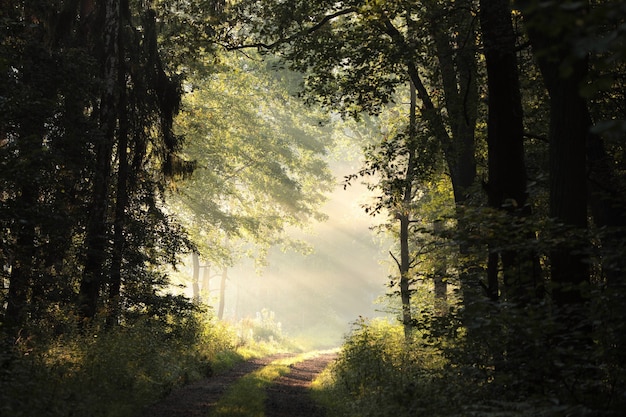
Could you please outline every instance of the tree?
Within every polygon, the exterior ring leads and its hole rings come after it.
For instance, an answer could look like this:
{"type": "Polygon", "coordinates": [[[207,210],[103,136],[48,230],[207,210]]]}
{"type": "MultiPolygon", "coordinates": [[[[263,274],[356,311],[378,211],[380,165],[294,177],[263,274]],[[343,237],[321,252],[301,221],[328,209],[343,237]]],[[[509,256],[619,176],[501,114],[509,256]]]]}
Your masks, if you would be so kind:
{"type": "MultiPolygon", "coordinates": [[[[399,257],[390,252],[398,268],[398,284],[401,303],[401,319],[407,339],[411,336],[414,321],[411,304],[411,295],[414,291],[413,287],[416,281],[414,269],[418,263],[418,254],[422,251],[415,246],[421,244],[411,237],[416,234],[414,225],[419,222],[416,215],[416,200],[424,185],[438,170],[437,155],[439,147],[422,123],[418,121],[416,92],[413,84],[409,83],[410,96],[408,110],[408,117],[399,117],[389,121],[390,126],[382,125],[385,132],[383,141],[366,147],[365,158],[365,166],[359,173],[346,177],[346,185],[358,177],[373,177],[374,183],[368,185],[370,189],[378,191],[378,196],[374,204],[366,206],[366,212],[376,215],[384,211],[390,218],[387,228],[392,228],[393,222],[398,224],[396,236],[399,247],[399,257]]],[[[406,110],[405,106],[397,106],[388,113],[398,113],[406,110]]],[[[395,286],[394,279],[391,286],[395,286]]]]}
{"type": "Polygon", "coordinates": [[[182,113],[177,120],[178,129],[185,132],[189,140],[185,151],[188,158],[197,160],[198,170],[171,195],[170,206],[192,233],[202,258],[219,268],[226,269],[243,256],[255,257],[261,266],[268,249],[274,245],[297,248],[299,244],[287,238],[286,229],[305,226],[309,220],[323,218],[319,208],[332,184],[332,178],[324,157],[332,143],[332,131],[328,126],[328,117],[313,109],[304,107],[295,96],[294,88],[301,75],[278,67],[278,63],[270,57],[231,53],[219,56],[220,64],[205,69],[189,80],[182,113]]]}
{"type": "MultiPolygon", "coordinates": [[[[238,5],[238,11],[246,25],[243,35],[229,40],[230,49],[254,47],[278,52],[290,66],[306,74],[303,95],[310,101],[317,102],[346,116],[359,117],[362,113],[378,114],[383,107],[394,100],[396,91],[410,81],[415,86],[417,111],[429,134],[436,138],[446,161],[457,206],[461,209],[468,199],[476,177],[475,134],[478,109],[478,80],[474,2],[467,1],[442,4],[436,1],[418,2],[388,2],[366,1],[342,2],[244,2],[238,5]]],[[[471,286],[466,267],[460,267],[467,288],[471,286]]],[[[460,216],[458,229],[465,230],[469,227],[460,216]]],[[[467,252],[467,245],[461,245],[461,252],[467,252]]]]}
{"type": "Polygon", "coordinates": [[[111,161],[113,148],[115,144],[117,120],[119,112],[119,97],[118,82],[120,70],[119,41],[120,31],[122,26],[120,4],[119,0],[108,0],[103,3],[101,12],[104,16],[103,39],[103,67],[102,80],[104,87],[102,94],[100,108],[100,128],[102,132],[99,140],[96,144],[96,161],[89,221],[87,229],[86,242],[86,255],[85,268],[79,291],[80,314],[85,318],[93,318],[96,314],[100,290],[104,282],[104,266],[107,235],[107,214],[106,210],[109,203],[109,185],[111,173],[111,161]]]}
{"type": "MultiPolygon", "coordinates": [[[[67,10],[41,2],[8,2],[3,10],[3,19],[0,66],[2,71],[0,134],[2,142],[0,153],[3,167],[1,177],[1,218],[3,241],[2,262],[6,271],[10,271],[7,304],[3,322],[12,334],[22,329],[29,320],[41,320],[49,313],[47,300],[65,301],[74,283],[58,279],[65,267],[62,260],[71,257],[71,237],[82,224],[84,208],[79,196],[84,192],[86,186],[83,175],[89,147],[82,138],[94,132],[94,123],[84,111],[83,103],[89,103],[94,97],[94,89],[90,82],[90,72],[94,67],[92,59],[80,43],[67,38],[59,25],[67,10]]],[[[78,26],[70,24],[64,30],[80,30],[78,26]]]]}
{"type": "MultiPolygon", "coordinates": [[[[523,116],[516,54],[516,37],[512,24],[510,7],[506,1],[482,1],[480,7],[480,17],[488,83],[488,170],[489,178],[486,188],[490,207],[508,212],[514,224],[517,218],[528,217],[531,213],[530,205],[528,201],[527,178],[525,161],[523,116]]],[[[533,233],[515,233],[515,226],[511,225],[506,228],[511,232],[505,239],[509,242],[504,244],[514,248],[501,251],[494,250],[489,254],[488,275],[488,293],[493,300],[499,298],[498,279],[498,257],[501,258],[506,289],[510,298],[517,301],[527,300],[540,292],[541,284],[534,252],[523,253],[524,242],[530,242],[532,248],[533,233]]],[[[495,246],[502,246],[502,242],[495,242],[495,246]]]]}
{"type": "MultiPolygon", "coordinates": [[[[571,53],[571,47],[561,39],[575,39],[577,30],[575,20],[587,7],[584,1],[572,7],[550,6],[546,5],[524,6],[528,32],[550,99],[550,216],[558,222],[583,232],[587,226],[586,146],[590,123],[586,102],[580,94],[580,88],[588,72],[588,57],[574,58],[571,53]],[[556,33],[548,29],[552,24],[548,25],[546,18],[555,22],[558,28],[556,33]],[[562,68],[563,62],[567,62],[567,68],[562,68]]],[[[556,302],[561,306],[582,302],[582,284],[589,282],[589,269],[585,259],[584,240],[577,242],[572,247],[562,246],[551,252],[551,279],[554,286],[553,295],[556,302]]]]}
{"type": "Polygon", "coordinates": [[[194,165],[177,156],[183,138],[172,134],[172,120],[180,100],[180,85],[161,60],[158,46],[155,13],[149,7],[140,10],[126,2],[112,1],[97,3],[86,0],[60,4],[44,2],[10,2],[1,45],[3,114],[0,126],[3,141],[1,152],[3,165],[15,167],[2,172],[2,220],[3,239],[7,245],[1,256],[9,277],[8,305],[3,321],[14,331],[53,315],[55,310],[67,311],[72,303],[83,318],[92,319],[100,309],[107,309],[112,324],[118,321],[121,296],[131,306],[159,304],[152,291],[166,282],[153,265],[176,261],[176,254],[187,245],[184,234],[161,209],[165,187],[174,179],[191,171],[194,165]],[[140,22],[144,31],[134,30],[140,22]]]}
{"type": "Polygon", "coordinates": [[[356,116],[363,112],[378,113],[383,105],[392,101],[395,88],[411,80],[415,86],[422,116],[428,123],[431,131],[440,141],[448,163],[457,201],[464,201],[475,178],[474,137],[478,97],[475,46],[475,30],[472,16],[473,2],[457,2],[449,8],[433,2],[398,2],[388,3],[361,1],[345,3],[305,2],[273,3],[269,1],[262,4],[242,2],[240,7],[248,25],[251,39],[234,39],[230,49],[253,47],[278,51],[291,66],[307,74],[304,90],[305,96],[348,115],[356,116]],[[421,73],[429,77],[427,82],[423,81],[421,73]],[[443,102],[439,107],[435,100],[443,102]]]}

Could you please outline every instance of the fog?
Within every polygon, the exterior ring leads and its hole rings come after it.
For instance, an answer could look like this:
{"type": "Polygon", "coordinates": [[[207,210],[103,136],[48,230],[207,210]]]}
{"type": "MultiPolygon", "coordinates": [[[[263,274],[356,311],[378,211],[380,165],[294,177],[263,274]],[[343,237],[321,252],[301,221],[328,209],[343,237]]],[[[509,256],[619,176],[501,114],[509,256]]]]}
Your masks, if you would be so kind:
{"type": "MultiPolygon", "coordinates": [[[[289,337],[306,340],[316,346],[337,346],[353,324],[360,316],[369,318],[384,315],[379,311],[382,307],[375,302],[385,294],[388,271],[388,244],[381,243],[382,237],[370,229],[379,219],[366,214],[361,206],[372,197],[365,186],[358,181],[345,189],[341,183],[343,177],[356,171],[358,164],[342,161],[331,161],[330,165],[336,178],[336,186],[322,210],[328,217],[327,221],[311,224],[307,231],[293,230],[289,232],[292,237],[306,242],[311,247],[311,253],[305,254],[272,248],[268,254],[266,267],[259,269],[250,258],[242,260],[228,271],[223,319],[234,321],[256,317],[262,312],[273,315],[273,320],[281,325],[284,334],[289,337]]],[[[211,275],[209,292],[212,306],[217,309],[220,282],[219,271],[211,275]]],[[[180,271],[191,276],[191,267],[180,271]]]]}
{"type": "Polygon", "coordinates": [[[374,302],[384,294],[388,267],[384,262],[388,248],[380,243],[381,237],[369,229],[378,220],[365,213],[361,205],[371,198],[365,186],[358,182],[345,189],[340,182],[343,176],[353,172],[353,166],[345,163],[332,163],[337,183],[322,211],[329,217],[326,221],[312,224],[309,232],[293,232],[295,237],[308,243],[313,251],[307,255],[273,248],[268,255],[268,265],[258,274],[252,261],[245,262],[230,270],[227,285],[227,294],[224,317],[234,319],[253,317],[263,309],[273,312],[276,321],[281,323],[287,336],[317,338],[320,344],[337,344],[359,316],[370,317],[381,315],[379,306],[374,302]]]}
{"type": "Polygon", "coordinates": [[[382,248],[375,233],[369,230],[374,220],[359,206],[366,198],[365,187],[354,186],[345,190],[338,184],[323,212],[329,216],[327,221],[313,225],[311,234],[296,234],[311,246],[312,253],[305,255],[292,252],[282,252],[275,247],[269,254],[268,265],[260,275],[256,275],[252,261],[233,269],[230,274],[230,285],[237,289],[227,300],[225,316],[247,317],[253,316],[263,308],[274,312],[276,320],[281,322],[286,333],[295,336],[305,335],[338,342],[354,320],[361,316],[370,317],[379,315],[375,301],[384,293],[388,267],[380,262],[385,258],[386,249],[382,248]]]}

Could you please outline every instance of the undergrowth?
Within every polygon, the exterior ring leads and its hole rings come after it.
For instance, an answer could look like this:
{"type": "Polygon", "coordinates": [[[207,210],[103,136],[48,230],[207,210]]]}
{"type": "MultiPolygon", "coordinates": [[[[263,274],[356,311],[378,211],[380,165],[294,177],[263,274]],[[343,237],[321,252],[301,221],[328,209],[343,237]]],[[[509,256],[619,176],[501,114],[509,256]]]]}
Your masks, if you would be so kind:
{"type": "Polygon", "coordinates": [[[313,383],[313,393],[317,401],[324,405],[329,411],[329,416],[414,416],[426,411],[426,406],[430,407],[434,399],[431,392],[442,374],[446,362],[436,349],[421,343],[419,336],[410,341],[405,340],[402,326],[394,324],[386,320],[376,320],[369,322],[362,320],[356,323],[352,333],[348,336],[337,361],[320,375],[313,383]],[[420,395],[415,395],[417,391],[421,391],[420,395]]]}
{"type": "MultiPolygon", "coordinates": [[[[407,417],[411,416],[450,417],[480,416],[485,417],[588,417],[623,416],[623,398],[610,398],[623,395],[623,391],[609,391],[611,380],[592,377],[601,374],[589,366],[585,370],[591,377],[579,372],[576,381],[568,375],[576,370],[561,372],[562,380],[529,380],[528,370],[521,367],[509,369],[485,365],[484,353],[477,349],[461,334],[451,338],[432,335],[416,329],[408,341],[400,324],[384,320],[362,321],[356,323],[345,343],[337,361],[313,382],[313,393],[317,401],[324,405],[328,411],[328,417],[407,417]],[[586,403],[583,396],[574,397],[579,392],[585,393],[591,383],[596,397],[586,403]],[[569,390],[566,396],[558,390],[567,383],[569,390]],[[603,386],[605,390],[598,390],[596,386],[603,386]]],[[[534,358],[549,361],[548,353],[544,351],[543,358],[534,358]]],[[[534,370],[532,376],[538,377],[534,370]]]]}
{"type": "Polygon", "coordinates": [[[240,339],[236,326],[221,322],[207,314],[198,312],[181,317],[162,319],[143,319],[106,330],[102,327],[82,328],[43,340],[35,340],[34,336],[11,344],[5,343],[0,352],[0,416],[23,417],[56,417],[67,416],[114,417],[135,417],[143,407],[167,395],[173,388],[225,370],[242,360],[274,353],[285,349],[280,343],[258,342],[240,339]]]}

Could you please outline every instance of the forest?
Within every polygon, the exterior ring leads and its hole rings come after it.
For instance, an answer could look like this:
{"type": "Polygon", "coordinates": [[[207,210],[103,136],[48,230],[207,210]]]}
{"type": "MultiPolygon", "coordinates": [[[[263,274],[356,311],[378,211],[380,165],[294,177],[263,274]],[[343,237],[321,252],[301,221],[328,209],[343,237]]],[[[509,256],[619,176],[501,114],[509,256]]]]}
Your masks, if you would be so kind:
{"type": "MultiPolygon", "coordinates": [[[[238,362],[279,352],[303,352],[340,343],[338,357],[314,383],[314,395],[330,416],[622,416],[626,403],[626,3],[613,0],[0,0],[0,416],[138,416],[143,408],[189,382],[218,374],[238,362]],[[228,316],[227,291],[238,266],[248,261],[257,271],[273,270],[272,291],[243,300],[236,316],[228,316]],[[328,213],[330,193],[369,216],[371,224],[348,218],[345,204],[328,213]],[[351,326],[339,342],[325,338],[324,328],[351,326]],[[300,310],[298,325],[280,324],[288,309],[300,310]],[[386,294],[361,314],[346,306],[370,304],[376,291],[386,294]],[[317,250],[301,234],[317,228],[317,250]],[[359,202],[351,190],[365,186],[368,198],[359,202]],[[304,269],[294,267],[297,256],[306,258],[304,269]],[[288,336],[306,333],[306,341],[288,336]]],[[[239,287],[256,288],[254,276],[239,276],[239,287]]]]}

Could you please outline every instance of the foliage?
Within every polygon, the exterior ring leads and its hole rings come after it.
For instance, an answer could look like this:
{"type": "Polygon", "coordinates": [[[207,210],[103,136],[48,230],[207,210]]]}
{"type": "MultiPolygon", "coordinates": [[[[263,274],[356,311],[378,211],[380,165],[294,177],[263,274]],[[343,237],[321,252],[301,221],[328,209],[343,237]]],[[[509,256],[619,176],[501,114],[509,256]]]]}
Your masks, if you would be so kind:
{"type": "Polygon", "coordinates": [[[435,385],[434,381],[440,378],[446,361],[439,352],[425,344],[419,336],[407,342],[401,325],[382,320],[369,321],[362,319],[355,324],[342,349],[339,358],[326,375],[324,382],[318,381],[315,389],[327,392],[316,394],[331,412],[331,415],[344,416],[386,416],[391,415],[406,416],[431,412],[438,409],[443,399],[430,394],[435,385]]]}
{"type": "Polygon", "coordinates": [[[0,382],[3,415],[22,416],[61,416],[74,414],[97,416],[135,416],[142,407],[164,396],[175,387],[193,380],[211,375],[215,367],[219,368],[219,357],[223,352],[234,351],[236,340],[233,332],[204,314],[190,314],[186,316],[171,316],[166,320],[144,319],[108,332],[94,327],[79,333],[77,327],[74,333],[68,332],[46,344],[30,348],[31,342],[25,341],[3,352],[2,361],[3,372],[0,382]]]}
{"type": "MultiPolygon", "coordinates": [[[[131,324],[107,331],[96,327],[80,330],[76,323],[73,331],[66,330],[62,336],[51,339],[45,344],[40,341],[33,347],[32,340],[21,341],[16,345],[3,349],[0,358],[0,409],[2,415],[21,416],[63,416],[76,415],[132,417],[138,414],[143,407],[164,397],[173,389],[187,383],[225,371],[240,361],[284,351],[287,341],[282,337],[284,344],[242,340],[236,327],[217,320],[209,312],[191,312],[186,314],[171,314],[139,319],[131,324]]],[[[306,358],[302,356],[274,365],[255,377],[271,380],[288,369],[288,365],[306,358]]]]}
{"type": "Polygon", "coordinates": [[[261,260],[271,245],[299,246],[287,238],[284,232],[289,227],[301,227],[312,219],[320,220],[324,217],[318,210],[332,181],[324,156],[332,144],[330,130],[323,127],[328,117],[302,104],[294,96],[300,75],[278,67],[275,60],[252,54],[247,55],[232,53],[219,56],[220,64],[214,68],[209,68],[188,80],[188,93],[184,96],[183,111],[177,119],[177,129],[186,134],[188,141],[185,151],[187,158],[197,160],[198,168],[192,178],[181,184],[170,200],[170,206],[191,232],[202,257],[212,262],[229,264],[246,252],[261,260]]]}
{"type": "Polygon", "coordinates": [[[180,80],[167,69],[159,54],[154,11],[132,2],[123,2],[121,11],[106,15],[111,2],[34,2],[23,3],[9,2],[13,6],[2,12],[2,40],[0,44],[1,77],[0,162],[3,167],[0,180],[0,226],[2,230],[2,274],[9,286],[2,296],[4,330],[14,337],[20,331],[34,331],[64,325],[55,321],[58,312],[73,309],[88,320],[98,315],[108,315],[111,326],[121,319],[123,307],[140,310],[152,302],[159,303],[159,291],[167,285],[167,278],[157,267],[163,263],[176,264],[178,253],[188,250],[190,243],[182,229],[162,208],[165,188],[175,180],[189,173],[193,164],[180,158],[181,137],[172,133],[172,120],[180,101],[180,80]],[[112,50],[107,41],[119,40],[112,50]]]}
{"type": "MultiPolygon", "coordinates": [[[[428,415],[445,417],[454,416],[508,416],[619,415],[622,406],[617,398],[624,386],[617,388],[615,374],[612,370],[594,382],[581,376],[595,371],[590,368],[580,369],[570,368],[571,373],[563,374],[564,380],[553,380],[544,375],[557,359],[539,351],[532,354],[538,368],[533,370],[524,368],[506,369],[498,375],[493,367],[482,367],[486,361],[480,350],[469,342],[464,331],[459,332],[454,336],[444,336],[442,330],[454,323],[422,317],[426,321],[430,321],[428,328],[411,340],[406,341],[400,324],[391,324],[386,321],[358,321],[347,339],[337,362],[314,382],[315,397],[327,407],[330,416],[403,416],[428,415]],[[520,389],[519,384],[528,384],[532,379],[538,384],[529,391],[520,389]]],[[[511,317],[519,318],[520,313],[490,316],[494,322],[488,325],[482,324],[479,344],[486,342],[510,323],[511,317]]],[[[558,364],[562,371],[567,365],[558,364]]]]}

